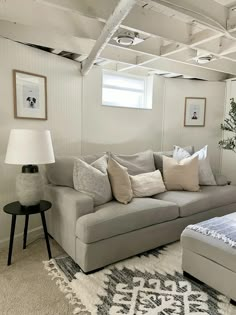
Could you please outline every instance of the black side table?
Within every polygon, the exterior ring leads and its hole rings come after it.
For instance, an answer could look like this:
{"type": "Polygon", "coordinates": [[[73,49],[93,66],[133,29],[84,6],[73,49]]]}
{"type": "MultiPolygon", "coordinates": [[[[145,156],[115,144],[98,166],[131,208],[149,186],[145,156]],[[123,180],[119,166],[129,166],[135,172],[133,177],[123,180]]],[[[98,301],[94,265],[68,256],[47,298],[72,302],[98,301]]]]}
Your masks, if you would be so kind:
{"type": "Polygon", "coordinates": [[[11,261],[13,245],[15,228],[16,220],[16,216],[19,215],[25,215],[25,225],[24,230],[23,245],[23,249],[27,248],[26,247],[27,239],[28,224],[29,220],[29,215],[35,214],[39,214],[40,213],[42,221],[45,237],[49,259],[51,259],[52,258],[48,234],[47,229],[46,221],[44,212],[50,209],[52,205],[49,201],[41,200],[39,205],[24,207],[26,206],[22,206],[19,202],[15,202],[7,204],[3,209],[5,213],[12,215],[10,238],[8,257],[8,266],[11,265],[11,261]]]}

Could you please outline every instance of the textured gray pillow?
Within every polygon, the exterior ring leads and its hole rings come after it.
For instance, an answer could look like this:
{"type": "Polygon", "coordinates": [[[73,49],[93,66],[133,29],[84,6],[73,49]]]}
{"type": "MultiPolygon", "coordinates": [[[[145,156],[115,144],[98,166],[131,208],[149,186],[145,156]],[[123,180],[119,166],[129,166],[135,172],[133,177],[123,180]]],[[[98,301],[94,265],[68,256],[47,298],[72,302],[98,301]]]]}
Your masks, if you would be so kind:
{"type": "MultiPolygon", "coordinates": [[[[55,157],[55,163],[49,164],[46,165],[46,172],[49,182],[55,185],[61,186],[65,186],[69,187],[74,188],[73,179],[73,170],[75,161],[78,157],[72,156],[63,156],[59,157],[55,157]]],[[[98,159],[103,156],[104,156],[104,153],[98,153],[100,154],[88,155],[79,157],[80,159],[90,164],[98,159]]]]}
{"type": "MultiPolygon", "coordinates": [[[[174,150],[171,150],[169,151],[153,152],[153,155],[155,164],[155,168],[158,169],[163,173],[163,156],[172,157],[173,157],[174,150]]],[[[183,148],[191,155],[194,153],[194,147],[192,146],[187,146],[183,148]]]]}
{"type": "Polygon", "coordinates": [[[103,156],[94,162],[90,165],[84,161],[80,159],[75,159],[74,169],[73,173],[74,187],[77,191],[87,194],[93,198],[95,206],[101,205],[108,202],[112,199],[112,193],[110,184],[107,172],[107,157],[103,156]]]}
{"type": "Polygon", "coordinates": [[[110,152],[108,153],[110,157],[116,161],[121,165],[127,168],[129,175],[137,175],[142,173],[146,173],[155,171],[155,166],[154,162],[153,153],[150,149],[146,151],[142,152],[131,155],[115,154],[110,152]]]}

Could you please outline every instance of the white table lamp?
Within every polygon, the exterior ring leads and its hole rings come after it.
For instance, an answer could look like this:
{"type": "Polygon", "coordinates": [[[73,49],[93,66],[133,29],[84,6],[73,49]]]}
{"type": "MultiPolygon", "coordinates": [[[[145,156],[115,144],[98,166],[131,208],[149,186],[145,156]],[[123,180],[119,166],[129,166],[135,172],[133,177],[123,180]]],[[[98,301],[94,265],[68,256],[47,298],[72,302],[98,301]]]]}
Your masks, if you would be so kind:
{"type": "Polygon", "coordinates": [[[49,130],[39,131],[41,130],[17,129],[12,129],[9,138],[7,151],[5,161],[5,163],[10,164],[22,165],[22,173],[17,176],[16,183],[16,192],[20,203],[24,206],[31,206],[39,203],[43,196],[43,183],[42,176],[39,174],[37,165],[54,163],[55,161],[50,132],[49,130]]]}

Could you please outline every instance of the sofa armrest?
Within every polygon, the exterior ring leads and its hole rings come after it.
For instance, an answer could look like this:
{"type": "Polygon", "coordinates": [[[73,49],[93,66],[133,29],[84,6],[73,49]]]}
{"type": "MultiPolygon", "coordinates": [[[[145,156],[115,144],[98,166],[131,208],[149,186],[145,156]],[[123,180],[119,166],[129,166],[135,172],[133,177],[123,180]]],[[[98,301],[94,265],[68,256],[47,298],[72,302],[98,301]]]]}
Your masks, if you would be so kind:
{"type": "Polygon", "coordinates": [[[51,184],[45,185],[45,199],[46,199],[52,202],[52,208],[46,213],[47,219],[47,224],[48,230],[51,235],[74,260],[76,256],[75,245],[76,241],[75,230],[76,223],[78,218],[87,214],[94,212],[94,208],[93,199],[87,195],[82,193],[78,192],[72,188],[63,186],[57,186],[51,184]]]}
{"type": "Polygon", "coordinates": [[[225,186],[229,184],[229,182],[226,176],[217,174],[216,176],[215,174],[215,178],[217,186],[225,186]]]}
{"type": "Polygon", "coordinates": [[[77,191],[72,188],[63,186],[58,186],[50,184],[45,185],[45,198],[52,202],[52,208],[57,210],[59,215],[72,219],[76,223],[77,219],[82,216],[94,211],[94,206],[93,199],[89,196],[83,193],[77,191]]]}

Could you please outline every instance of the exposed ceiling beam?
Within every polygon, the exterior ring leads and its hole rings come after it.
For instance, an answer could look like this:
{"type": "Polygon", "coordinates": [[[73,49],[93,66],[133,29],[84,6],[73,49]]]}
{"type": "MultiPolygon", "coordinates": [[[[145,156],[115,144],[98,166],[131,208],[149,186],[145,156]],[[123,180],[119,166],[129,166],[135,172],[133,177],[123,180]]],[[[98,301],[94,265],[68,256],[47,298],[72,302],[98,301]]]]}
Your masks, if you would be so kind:
{"type": "Polygon", "coordinates": [[[222,34],[220,33],[209,29],[205,29],[205,30],[200,31],[192,35],[191,38],[190,43],[192,47],[198,46],[199,44],[203,44],[215,39],[222,37],[222,34]]]}
{"type": "Polygon", "coordinates": [[[216,2],[216,1],[212,2],[212,0],[155,0],[151,0],[156,3],[172,9],[175,11],[186,15],[199,23],[221,32],[226,30],[227,26],[227,20],[229,12],[228,8],[216,2]]]}
{"type": "MultiPolygon", "coordinates": [[[[178,73],[184,75],[190,76],[196,78],[213,81],[219,81],[227,79],[229,77],[226,74],[198,67],[196,67],[192,65],[182,64],[177,61],[173,60],[169,60],[162,58],[160,58],[156,60],[148,63],[140,67],[143,67],[147,69],[161,71],[161,70],[165,72],[178,73]]],[[[122,65],[118,65],[118,70],[122,69],[122,65]]]]}
{"type": "Polygon", "coordinates": [[[51,53],[52,52],[54,54],[58,54],[63,50],[59,49],[52,49],[51,53]]]}
{"type": "Polygon", "coordinates": [[[97,19],[92,19],[87,17],[80,14],[73,14],[60,9],[44,5],[33,0],[7,1],[0,1],[0,20],[3,20],[11,22],[30,26],[45,30],[45,35],[49,30],[55,31],[64,35],[71,35],[71,36],[88,38],[97,39],[102,31],[104,27],[104,22],[102,22],[97,19]]]}
{"type": "MultiPolygon", "coordinates": [[[[167,6],[175,4],[175,10],[178,11],[176,6],[185,6],[185,14],[188,8],[188,14],[191,16],[194,10],[199,6],[199,1],[201,5],[201,9],[197,8],[201,15],[209,14],[211,20],[217,21],[216,24],[222,24],[221,28],[214,25],[207,25],[213,29],[208,29],[192,35],[192,25],[177,19],[170,18],[161,13],[135,6],[132,11],[122,24],[123,28],[151,35],[152,36],[162,38],[181,45],[195,47],[197,49],[199,44],[207,43],[212,40],[224,36],[224,24],[226,28],[227,15],[228,9],[217,3],[212,8],[212,0],[199,0],[200,1],[191,0],[155,0],[155,2],[161,1],[167,6]]],[[[108,13],[104,9],[105,6],[108,12],[116,2],[115,0],[99,0],[99,2],[95,2],[94,0],[86,0],[86,5],[84,4],[85,0],[75,1],[77,0],[37,0],[51,6],[55,6],[64,10],[70,10],[86,16],[90,16],[105,22],[108,17],[108,13]]],[[[175,53],[174,49],[168,53],[170,55],[175,53]]],[[[215,53],[215,50],[211,51],[208,49],[209,53],[215,53]]],[[[176,52],[180,49],[177,47],[176,52]]],[[[165,52],[163,52],[163,56],[165,56],[165,52]]]]}
{"type": "Polygon", "coordinates": [[[99,0],[99,4],[97,0],[42,0],[36,0],[36,2],[45,4],[46,5],[55,8],[74,13],[79,13],[87,17],[91,18],[95,18],[103,22],[107,20],[117,5],[118,4],[118,0],[111,0],[107,1],[99,0]]]}
{"type": "MultiPolygon", "coordinates": [[[[0,21],[0,36],[6,37],[14,40],[37,45],[47,46],[50,42],[53,48],[64,50],[81,55],[77,60],[82,61],[89,55],[94,45],[95,41],[90,39],[80,38],[72,36],[58,34],[55,32],[50,31],[46,32],[40,29],[4,21],[0,21]]],[[[105,48],[100,57],[115,61],[119,61],[133,67],[142,65],[146,65],[150,69],[151,67],[149,61],[154,60],[161,56],[158,54],[159,48],[158,42],[156,45],[157,49],[153,51],[149,50],[144,56],[145,41],[138,45],[127,48],[123,48],[109,44],[105,48]]],[[[210,68],[217,74],[215,77],[222,77],[218,76],[217,71],[226,72],[222,66],[215,65],[217,66],[210,68]]],[[[181,62],[180,67],[188,66],[188,61],[179,60],[177,55],[177,62],[181,62]]],[[[193,70],[202,67],[195,64],[190,66],[193,70]]],[[[203,69],[203,78],[206,78],[205,73],[207,70],[203,69]]],[[[200,69],[198,72],[200,78],[202,73],[200,69]]],[[[232,71],[234,71],[234,75],[236,75],[236,69],[234,70],[231,66],[232,71]]],[[[173,62],[174,60],[170,55],[169,59],[173,62]]],[[[179,73],[180,69],[177,71],[173,71],[179,73]]],[[[151,45],[149,41],[148,46],[151,45]]],[[[227,63],[227,70],[229,67],[227,63]]],[[[167,71],[172,71],[168,69],[167,71]]]]}
{"type": "Polygon", "coordinates": [[[161,51],[160,52],[161,56],[169,56],[178,52],[182,51],[186,49],[186,46],[176,43],[172,43],[165,45],[161,47],[161,51]]]}
{"type": "Polygon", "coordinates": [[[136,59],[136,64],[132,65],[129,65],[118,67],[117,71],[123,72],[124,71],[125,71],[138,67],[144,66],[152,61],[156,60],[157,59],[161,57],[152,57],[145,55],[141,55],[143,56],[138,56],[136,59]]]}
{"type": "Polygon", "coordinates": [[[105,47],[119,27],[122,22],[129,13],[130,11],[137,1],[138,0],[120,0],[114,11],[109,18],[102,31],[94,46],[87,59],[82,62],[81,74],[86,75],[92,67],[97,58],[98,58],[105,47]]]}
{"type": "Polygon", "coordinates": [[[51,30],[49,31],[35,27],[4,21],[0,20],[0,36],[6,38],[28,44],[32,44],[51,48],[62,51],[67,51],[72,53],[76,53],[84,55],[88,55],[94,45],[95,41],[90,39],[71,36],[61,34],[51,30]]]}
{"type": "MultiPolygon", "coordinates": [[[[139,6],[135,6],[132,10],[128,16],[123,22],[121,26],[126,29],[143,33],[143,34],[157,36],[167,39],[175,41],[181,43],[188,43],[190,34],[190,26],[183,22],[175,19],[171,19],[164,15],[158,12],[154,12],[153,10],[146,10],[139,6]]],[[[37,0],[37,1],[53,7],[60,8],[63,10],[75,12],[79,14],[97,19],[100,21],[106,22],[108,20],[110,13],[114,8],[114,4],[116,4],[118,0],[101,0],[97,1],[93,0],[79,0],[81,1],[73,0],[37,0]]]]}
{"type": "MultiPolygon", "coordinates": [[[[232,63],[231,61],[223,59],[217,59],[204,64],[204,68],[207,69],[212,70],[216,70],[216,69],[220,72],[229,73],[227,74],[235,75],[236,73],[236,63],[232,63]]],[[[170,56],[169,58],[176,61],[182,62],[186,62],[187,59],[188,61],[188,63],[193,65],[196,66],[196,61],[193,60],[193,58],[197,57],[196,51],[192,49],[189,49],[179,54],[175,54],[175,56],[170,56]]]]}
{"type": "MultiPolygon", "coordinates": [[[[140,55],[139,57],[134,51],[125,50],[116,47],[108,45],[101,54],[101,58],[105,58],[112,61],[117,62],[117,61],[127,65],[132,65],[136,66],[138,62],[143,62],[142,67],[148,70],[160,70],[168,72],[172,71],[178,73],[189,75],[203,79],[210,80],[223,80],[227,78],[227,75],[220,73],[216,71],[210,71],[199,67],[195,67],[191,65],[181,64],[173,60],[167,60],[159,61],[161,60],[150,62],[150,56],[145,56],[148,58],[149,63],[145,64],[145,58],[140,55]]],[[[33,32],[31,27],[32,34],[25,32],[27,30],[27,26],[25,30],[24,26],[22,32],[22,26],[11,23],[14,26],[11,30],[11,35],[16,36],[17,40],[24,42],[30,41],[35,44],[44,44],[43,40],[46,36],[51,42],[54,38],[54,43],[59,44],[63,43],[64,38],[60,36],[56,38],[55,34],[50,34],[50,32],[41,34],[42,35],[44,34],[44,37],[39,39],[39,33],[33,32]]],[[[74,37],[70,37],[69,40],[71,44],[70,48],[67,44],[68,51],[80,54],[82,50],[88,54],[91,49],[90,45],[87,40],[82,46],[80,39],[76,37],[76,42],[74,37]]],[[[4,23],[8,23],[9,22],[0,23],[0,35],[2,35],[4,23]]],[[[93,40],[91,44],[93,45],[93,40]]]]}
{"type": "MultiPolygon", "coordinates": [[[[236,41],[225,37],[221,37],[208,42],[209,43],[201,44],[202,45],[198,44],[198,46],[202,49],[204,49],[209,50],[216,55],[223,56],[236,51],[236,41]]],[[[230,59],[233,60],[235,59],[230,59]]]]}

